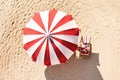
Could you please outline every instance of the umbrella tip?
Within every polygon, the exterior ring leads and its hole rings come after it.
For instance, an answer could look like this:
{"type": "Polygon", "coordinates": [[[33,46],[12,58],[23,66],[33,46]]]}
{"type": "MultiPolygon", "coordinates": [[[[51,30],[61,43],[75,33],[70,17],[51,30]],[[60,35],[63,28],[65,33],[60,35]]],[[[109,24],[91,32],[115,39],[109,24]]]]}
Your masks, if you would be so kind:
{"type": "Polygon", "coordinates": [[[56,8],[51,9],[54,10],[56,10],[56,8]]]}

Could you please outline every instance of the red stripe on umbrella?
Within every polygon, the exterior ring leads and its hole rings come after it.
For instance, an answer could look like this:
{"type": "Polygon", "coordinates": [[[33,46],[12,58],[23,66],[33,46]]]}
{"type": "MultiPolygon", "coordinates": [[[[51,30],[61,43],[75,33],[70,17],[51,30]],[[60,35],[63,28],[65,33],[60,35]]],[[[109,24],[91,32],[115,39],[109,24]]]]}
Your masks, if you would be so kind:
{"type": "Polygon", "coordinates": [[[44,25],[42,21],[39,13],[37,13],[33,16],[33,20],[45,31],[46,31],[44,25]]]}
{"type": "Polygon", "coordinates": [[[52,33],[54,36],[54,34],[57,35],[55,34],[60,35],[58,34],[63,35],[78,35],[79,33],[79,29],[78,28],[74,28],[72,29],[66,30],[58,32],[52,33]],[[71,31],[72,31],[72,32],[71,33],[71,31]]]}
{"type": "Polygon", "coordinates": [[[49,48],[48,39],[47,41],[45,53],[44,64],[48,66],[52,65],[51,64],[50,59],[50,55],[49,48]]]}
{"type": "Polygon", "coordinates": [[[24,45],[24,49],[27,50],[33,45],[37,42],[43,38],[44,37],[40,38],[39,38],[32,41],[25,44],[24,45]]]}
{"type": "Polygon", "coordinates": [[[54,9],[50,11],[49,14],[48,27],[48,32],[50,28],[50,27],[55,16],[57,12],[58,11],[54,9]]]}
{"type": "Polygon", "coordinates": [[[44,34],[40,32],[29,28],[24,28],[23,31],[24,31],[24,35],[37,34],[44,34]]]}
{"type": "Polygon", "coordinates": [[[35,61],[37,60],[37,57],[40,51],[42,46],[45,41],[45,38],[44,41],[41,43],[32,56],[32,60],[35,61]]]}
{"type": "Polygon", "coordinates": [[[64,24],[72,20],[73,19],[71,15],[67,15],[63,17],[56,25],[51,31],[51,32],[59,27],[64,24]]]}

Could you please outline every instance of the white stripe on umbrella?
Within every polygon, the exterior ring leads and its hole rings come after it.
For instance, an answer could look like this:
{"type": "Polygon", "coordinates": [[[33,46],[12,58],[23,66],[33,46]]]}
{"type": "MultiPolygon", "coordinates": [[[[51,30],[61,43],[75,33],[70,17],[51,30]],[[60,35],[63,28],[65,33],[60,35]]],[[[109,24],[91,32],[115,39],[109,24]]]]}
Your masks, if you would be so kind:
{"type": "Polygon", "coordinates": [[[78,37],[79,36],[67,35],[52,35],[52,36],[60,39],[63,40],[73,43],[77,45],[78,37]]]}
{"type": "Polygon", "coordinates": [[[43,33],[45,33],[45,31],[35,22],[32,18],[26,25],[25,27],[35,30],[39,32],[39,31],[43,33]]]}
{"type": "Polygon", "coordinates": [[[44,25],[46,31],[48,32],[48,19],[49,21],[48,17],[49,11],[42,11],[44,12],[40,12],[41,19],[44,25]]]}
{"type": "Polygon", "coordinates": [[[61,11],[57,11],[57,12],[54,18],[49,31],[50,33],[51,31],[55,26],[63,17],[67,15],[68,14],[61,11]]]}
{"type": "Polygon", "coordinates": [[[31,58],[33,54],[38,47],[44,40],[46,38],[44,38],[42,39],[36,43],[27,50],[27,52],[31,58]]]}
{"type": "Polygon", "coordinates": [[[78,27],[75,22],[76,21],[72,20],[60,26],[55,30],[50,33],[54,33],[66,30],[75,28],[79,28],[78,27]]]}
{"type": "MultiPolygon", "coordinates": [[[[68,60],[71,56],[72,55],[74,55],[72,53],[74,52],[63,45],[59,42],[52,38],[52,39],[54,43],[62,53],[68,60]]],[[[57,54],[57,53],[56,52],[56,54],[57,54]]]]}
{"type": "Polygon", "coordinates": [[[24,35],[23,38],[23,44],[25,44],[29,42],[39,38],[44,37],[44,33],[43,35],[24,35]]]}
{"type": "Polygon", "coordinates": [[[51,44],[53,44],[49,41],[50,54],[51,65],[60,64],[60,62],[53,48],[51,44]]]}
{"type": "Polygon", "coordinates": [[[42,48],[41,48],[37,57],[37,60],[35,60],[39,63],[40,63],[44,64],[45,52],[46,47],[47,39],[46,39],[42,46],[42,48]]]}

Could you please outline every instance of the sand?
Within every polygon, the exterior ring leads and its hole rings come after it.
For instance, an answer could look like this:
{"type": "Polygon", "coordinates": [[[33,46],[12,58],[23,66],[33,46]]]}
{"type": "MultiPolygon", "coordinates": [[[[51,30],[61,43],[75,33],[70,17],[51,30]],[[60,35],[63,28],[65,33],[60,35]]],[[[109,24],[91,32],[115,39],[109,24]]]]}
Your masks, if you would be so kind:
{"type": "Polygon", "coordinates": [[[0,0],[0,80],[120,80],[120,27],[120,0],[0,0]],[[74,17],[75,20],[82,32],[80,33],[83,34],[90,35],[91,37],[92,49],[92,53],[91,57],[87,58],[84,58],[76,59],[74,54],[65,64],[64,64],[53,66],[47,68],[46,66],[33,62],[29,56],[27,54],[23,48],[22,41],[22,29],[32,16],[35,12],[40,12],[40,11],[52,9],[53,8],[55,8],[61,10],[70,14],[74,17]]]}

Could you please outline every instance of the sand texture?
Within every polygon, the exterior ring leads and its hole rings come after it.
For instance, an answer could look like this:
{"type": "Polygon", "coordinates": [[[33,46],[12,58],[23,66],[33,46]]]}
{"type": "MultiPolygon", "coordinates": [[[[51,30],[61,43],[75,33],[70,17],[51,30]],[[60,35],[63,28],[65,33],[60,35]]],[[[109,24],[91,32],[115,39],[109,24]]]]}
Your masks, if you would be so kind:
{"type": "Polygon", "coordinates": [[[0,0],[0,80],[120,80],[120,0],[0,0]],[[76,59],[74,54],[69,60],[68,60],[66,64],[64,64],[53,66],[47,68],[46,66],[33,62],[29,56],[27,54],[23,48],[22,42],[23,40],[22,33],[22,29],[25,25],[28,22],[35,12],[40,12],[40,11],[52,9],[52,8],[56,8],[57,9],[68,13],[72,15],[82,32],[80,33],[84,34],[92,36],[91,37],[92,49],[92,53],[91,57],[87,58],[84,58],[76,59]]]}

